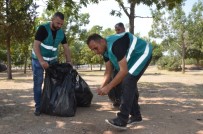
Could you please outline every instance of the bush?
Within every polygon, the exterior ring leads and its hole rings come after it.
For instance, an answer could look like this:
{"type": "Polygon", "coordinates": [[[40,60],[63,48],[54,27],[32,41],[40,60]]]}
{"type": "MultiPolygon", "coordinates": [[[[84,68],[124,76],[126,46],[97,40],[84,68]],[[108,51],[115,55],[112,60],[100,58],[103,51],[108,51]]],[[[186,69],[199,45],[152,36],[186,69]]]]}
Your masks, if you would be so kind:
{"type": "Polygon", "coordinates": [[[171,71],[181,71],[181,63],[178,57],[174,57],[164,56],[165,57],[161,57],[158,61],[157,63],[158,69],[161,69],[171,71]]]}

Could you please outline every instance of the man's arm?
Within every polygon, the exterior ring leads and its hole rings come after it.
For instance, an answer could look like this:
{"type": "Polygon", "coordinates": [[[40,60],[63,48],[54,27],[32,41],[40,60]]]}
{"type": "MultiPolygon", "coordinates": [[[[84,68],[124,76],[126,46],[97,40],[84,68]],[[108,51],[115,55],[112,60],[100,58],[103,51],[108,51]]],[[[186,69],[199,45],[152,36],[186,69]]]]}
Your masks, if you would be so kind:
{"type": "Polygon", "coordinates": [[[110,90],[121,82],[127,74],[128,72],[127,61],[125,56],[123,59],[119,61],[119,65],[120,69],[119,71],[112,81],[104,87],[100,89],[101,90],[97,92],[99,93],[97,94],[102,95],[108,94],[108,93],[110,90]]]}
{"type": "Polygon", "coordinates": [[[109,61],[108,60],[105,64],[106,68],[104,74],[104,78],[102,83],[100,87],[101,88],[102,88],[108,84],[111,78],[112,66],[111,62],[109,61]]]}
{"type": "Polygon", "coordinates": [[[119,60],[119,65],[120,69],[116,76],[114,78],[109,84],[110,89],[111,89],[120,83],[124,78],[127,74],[128,72],[127,61],[125,56],[120,62],[119,60]]]}
{"type": "Polygon", "coordinates": [[[66,59],[66,62],[71,64],[71,56],[69,47],[67,43],[65,43],[64,45],[63,43],[64,53],[66,59]]]}
{"type": "Polygon", "coordinates": [[[41,54],[40,50],[40,46],[41,42],[37,40],[34,40],[34,42],[33,49],[41,65],[44,69],[47,69],[49,66],[47,62],[45,61],[44,60],[41,54]]]}

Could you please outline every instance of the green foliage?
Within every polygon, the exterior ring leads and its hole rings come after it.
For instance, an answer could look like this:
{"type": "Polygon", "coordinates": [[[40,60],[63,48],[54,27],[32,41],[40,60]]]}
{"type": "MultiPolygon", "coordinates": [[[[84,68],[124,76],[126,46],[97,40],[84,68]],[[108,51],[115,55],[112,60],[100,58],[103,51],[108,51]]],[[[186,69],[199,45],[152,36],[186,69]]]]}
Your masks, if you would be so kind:
{"type": "Polygon", "coordinates": [[[76,15],[78,12],[77,7],[78,5],[80,9],[82,5],[83,6],[88,7],[86,6],[90,3],[97,3],[100,1],[98,0],[78,0],[80,1],[76,0],[78,1],[74,0],[48,0],[47,5],[47,10],[51,10],[60,9],[58,8],[62,5],[64,5],[64,7],[69,7],[71,9],[75,9],[71,11],[75,11],[76,15]]]}
{"type": "Polygon", "coordinates": [[[173,55],[180,55],[181,57],[182,65],[183,69],[182,71],[184,74],[185,59],[187,55],[187,58],[196,58],[197,62],[201,58],[200,54],[202,49],[202,43],[203,41],[201,36],[203,32],[202,17],[203,13],[202,2],[198,2],[198,4],[194,5],[192,13],[187,17],[182,9],[182,5],[176,5],[175,9],[170,11],[166,10],[162,11],[155,11],[157,10],[152,11],[153,16],[155,16],[153,22],[152,29],[150,32],[150,36],[157,38],[157,37],[163,39],[162,43],[164,50],[173,55]]]}
{"type": "Polygon", "coordinates": [[[104,38],[110,35],[115,34],[115,30],[113,30],[109,28],[108,28],[103,31],[101,33],[104,38]]]}
{"type": "Polygon", "coordinates": [[[81,60],[82,64],[91,64],[95,63],[94,60],[96,58],[92,58],[96,55],[87,47],[89,46],[85,45],[84,45],[81,51],[81,55],[83,56],[81,60]]]}
{"type": "Polygon", "coordinates": [[[7,55],[7,51],[2,49],[0,49],[0,61],[2,61],[6,62],[7,55]]]}
{"type": "Polygon", "coordinates": [[[187,50],[187,54],[186,54],[188,58],[192,58],[196,60],[198,66],[200,64],[200,60],[203,59],[203,52],[201,50],[197,49],[193,48],[195,49],[189,49],[187,50]]]}
{"type": "Polygon", "coordinates": [[[159,59],[160,58],[163,56],[163,52],[162,54],[163,50],[162,46],[156,43],[157,42],[152,42],[153,50],[151,64],[156,64],[156,63],[159,59]]]}
{"type": "MultiPolygon", "coordinates": [[[[187,55],[187,58],[194,58],[194,54],[196,51],[198,53],[200,52],[195,50],[199,50],[202,51],[203,45],[202,47],[203,41],[202,37],[203,29],[203,5],[201,1],[197,1],[199,2],[195,4],[194,5],[191,12],[190,12],[188,17],[186,17],[180,5],[172,11],[167,11],[168,10],[162,11],[152,11],[153,16],[155,16],[153,22],[154,20],[152,27],[152,31],[150,31],[150,35],[155,38],[162,38],[163,40],[162,44],[164,47],[165,51],[169,51],[173,52],[176,50],[179,54],[183,56],[182,54],[184,50],[188,52],[192,50],[192,54],[187,55]],[[168,17],[164,12],[168,12],[168,17]]],[[[197,56],[196,58],[200,57],[199,56],[198,54],[195,54],[197,56]]]]}
{"type": "Polygon", "coordinates": [[[170,71],[180,71],[181,69],[181,63],[179,59],[179,57],[175,57],[174,55],[174,57],[170,56],[166,56],[162,57],[158,60],[157,65],[159,69],[162,69],[170,71]]]}
{"type": "Polygon", "coordinates": [[[36,15],[36,11],[34,10],[38,7],[34,4],[33,4],[31,0],[20,0],[6,1],[7,0],[3,1],[2,5],[0,5],[1,7],[1,17],[0,28],[3,34],[4,34],[3,36],[5,39],[6,35],[10,35],[12,38],[12,40],[15,40],[19,42],[23,42],[24,40],[28,39],[28,37],[32,36],[33,32],[32,30],[33,30],[34,19],[36,15]]]}
{"type": "MultiPolygon", "coordinates": [[[[113,9],[110,14],[113,15],[120,17],[122,16],[121,11],[122,9],[123,11],[129,19],[130,30],[129,30],[133,35],[134,33],[134,20],[136,17],[145,18],[149,18],[151,17],[139,16],[139,15],[137,16],[135,12],[135,8],[141,4],[151,7],[153,5],[155,5],[158,10],[165,8],[169,10],[172,10],[176,5],[180,4],[185,0],[160,0],[162,1],[158,0],[128,0],[127,2],[123,0],[114,0],[118,3],[120,10],[115,10],[113,9]]],[[[155,17],[154,15],[153,17],[155,17]]]]}
{"type": "Polygon", "coordinates": [[[36,9],[37,7],[35,3],[34,4],[32,0],[1,0],[0,3],[0,13],[1,11],[0,18],[0,38],[1,36],[0,42],[7,47],[7,71],[8,79],[12,79],[12,75],[11,66],[12,62],[11,59],[12,55],[11,50],[12,45],[19,43],[23,43],[31,41],[30,39],[33,35],[34,31],[33,24],[34,26],[34,20],[36,16],[36,9]]]}
{"type": "Polygon", "coordinates": [[[188,26],[187,24],[188,29],[188,33],[189,39],[188,44],[189,44],[187,49],[189,50],[187,51],[190,58],[193,58],[197,60],[203,59],[202,55],[203,51],[203,40],[202,36],[203,30],[203,2],[201,1],[197,2],[199,3],[194,4],[194,5],[191,12],[189,13],[188,20],[188,26]]]}
{"type": "MultiPolygon", "coordinates": [[[[90,50],[87,46],[87,44],[84,48],[84,52],[83,53],[86,57],[83,58],[83,61],[86,61],[86,63],[91,64],[98,64],[103,65],[104,63],[103,56],[101,55],[97,55],[90,51],[90,50]]],[[[109,28],[108,28],[104,30],[103,31],[103,27],[96,25],[94,26],[88,31],[87,35],[89,35],[95,33],[99,34],[103,37],[105,38],[106,37],[110,35],[115,34],[115,31],[109,28]]]]}

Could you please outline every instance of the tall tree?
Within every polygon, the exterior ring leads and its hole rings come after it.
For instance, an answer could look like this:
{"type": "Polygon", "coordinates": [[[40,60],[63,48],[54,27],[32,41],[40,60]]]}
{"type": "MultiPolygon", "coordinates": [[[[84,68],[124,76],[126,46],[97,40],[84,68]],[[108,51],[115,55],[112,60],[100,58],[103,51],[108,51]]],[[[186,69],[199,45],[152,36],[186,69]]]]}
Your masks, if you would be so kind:
{"type": "Polygon", "coordinates": [[[150,31],[150,35],[153,37],[158,37],[163,39],[162,44],[163,45],[165,46],[165,50],[169,51],[167,52],[173,55],[181,55],[182,61],[182,73],[185,73],[185,57],[187,41],[187,28],[186,23],[187,25],[187,19],[182,9],[182,5],[180,3],[178,6],[177,4],[175,10],[171,10],[173,11],[166,10],[166,13],[167,11],[169,15],[165,14],[165,12],[156,11],[154,10],[152,14],[154,15],[152,16],[156,16],[153,21],[152,30],[150,31]]]}
{"type": "Polygon", "coordinates": [[[188,29],[189,41],[190,45],[188,47],[187,54],[189,58],[193,58],[196,59],[198,67],[200,64],[200,60],[203,59],[203,40],[202,36],[203,32],[203,2],[199,0],[198,2],[194,4],[190,13],[189,12],[188,21],[188,26],[187,24],[188,29]]]}
{"type": "Polygon", "coordinates": [[[111,11],[111,13],[112,15],[121,16],[121,9],[124,12],[129,19],[129,30],[133,35],[134,33],[134,19],[138,17],[139,18],[148,18],[150,17],[136,15],[135,10],[136,6],[140,6],[138,5],[142,4],[146,5],[150,7],[153,5],[157,5],[156,6],[158,10],[163,8],[165,7],[169,9],[169,10],[173,9],[176,5],[181,3],[185,0],[127,0],[127,2],[123,0],[115,0],[118,4],[120,8],[120,11],[114,10],[111,11]]]}
{"type": "Polygon", "coordinates": [[[1,0],[0,5],[1,14],[0,15],[1,20],[0,20],[1,40],[2,44],[6,44],[7,50],[7,74],[8,79],[12,79],[11,64],[11,50],[10,52],[11,44],[12,44],[16,42],[22,42],[28,39],[32,36],[33,30],[34,21],[36,14],[36,6],[33,2],[32,0],[1,0]]]}
{"type": "MultiPolygon", "coordinates": [[[[174,8],[176,4],[179,4],[183,2],[184,0],[147,0],[126,0],[128,1],[122,0],[115,0],[118,4],[120,8],[120,10],[118,11],[113,9],[111,12],[112,15],[115,15],[120,17],[122,14],[121,15],[121,10],[126,14],[129,19],[130,32],[133,34],[134,34],[134,19],[137,17],[144,18],[148,18],[150,17],[145,17],[137,15],[136,16],[135,9],[137,5],[138,7],[141,3],[142,4],[146,5],[150,7],[153,5],[156,5],[157,9],[161,9],[166,7],[167,8],[170,10],[174,8]]],[[[65,7],[69,6],[70,7],[75,8],[75,5],[80,5],[80,9],[82,5],[83,6],[87,7],[89,3],[99,3],[99,1],[105,1],[103,0],[77,0],[79,1],[71,0],[60,0],[62,1],[56,0],[48,0],[47,8],[50,9],[52,9],[59,6],[60,5],[64,5],[65,7]]],[[[79,12],[77,11],[79,10],[75,10],[75,13],[79,12]]]]}
{"type": "Polygon", "coordinates": [[[179,5],[176,9],[174,13],[173,11],[172,17],[173,19],[172,23],[171,23],[175,33],[176,37],[177,41],[176,39],[178,45],[179,45],[181,49],[180,50],[182,61],[181,59],[182,63],[182,73],[185,73],[185,63],[187,44],[186,45],[187,41],[187,29],[186,22],[187,24],[187,19],[183,10],[182,9],[181,5],[179,5]]]}

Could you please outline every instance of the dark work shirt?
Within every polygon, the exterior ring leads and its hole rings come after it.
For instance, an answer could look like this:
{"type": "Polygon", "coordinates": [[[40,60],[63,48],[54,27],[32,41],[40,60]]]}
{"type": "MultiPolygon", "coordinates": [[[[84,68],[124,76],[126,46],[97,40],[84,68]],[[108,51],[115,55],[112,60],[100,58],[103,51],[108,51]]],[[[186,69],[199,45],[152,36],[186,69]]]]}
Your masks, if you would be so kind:
{"type": "MultiPolygon", "coordinates": [[[[130,40],[127,33],[126,35],[125,33],[125,35],[114,42],[112,48],[112,52],[116,57],[118,62],[124,58],[125,55],[126,57],[127,51],[129,48],[130,40]]],[[[108,58],[104,56],[103,57],[105,62],[109,61],[109,58],[108,58]]]]}
{"type": "MultiPolygon", "coordinates": [[[[46,38],[48,35],[48,33],[45,27],[41,25],[41,27],[40,25],[35,35],[35,40],[37,40],[41,42],[46,39],[46,38]]],[[[66,44],[67,42],[65,34],[64,33],[64,38],[61,42],[61,44],[66,44]]],[[[55,39],[57,31],[50,30],[52,31],[53,40],[54,39],[55,39]]]]}

